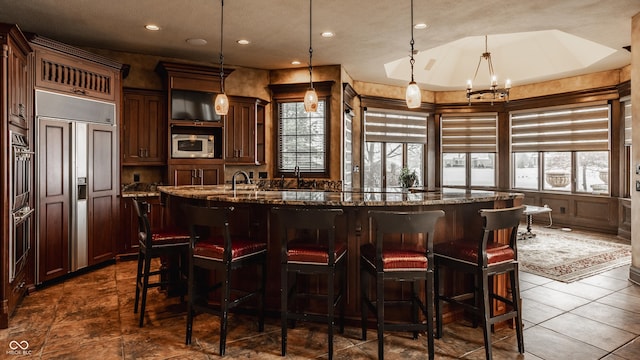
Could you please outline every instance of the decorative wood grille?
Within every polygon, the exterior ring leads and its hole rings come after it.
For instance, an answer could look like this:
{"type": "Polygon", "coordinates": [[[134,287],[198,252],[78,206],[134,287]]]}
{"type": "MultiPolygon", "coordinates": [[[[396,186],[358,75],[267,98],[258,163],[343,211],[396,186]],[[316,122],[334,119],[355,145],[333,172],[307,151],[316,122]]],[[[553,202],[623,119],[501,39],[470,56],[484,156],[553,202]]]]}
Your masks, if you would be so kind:
{"type": "Polygon", "coordinates": [[[71,86],[74,93],[86,95],[88,91],[96,93],[100,93],[108,95],[112,92],[112,78],[109,76],[92,72],[88,70],[54,62],[46,59],[42,59],[42,81],[63,85],[71,86]]]}

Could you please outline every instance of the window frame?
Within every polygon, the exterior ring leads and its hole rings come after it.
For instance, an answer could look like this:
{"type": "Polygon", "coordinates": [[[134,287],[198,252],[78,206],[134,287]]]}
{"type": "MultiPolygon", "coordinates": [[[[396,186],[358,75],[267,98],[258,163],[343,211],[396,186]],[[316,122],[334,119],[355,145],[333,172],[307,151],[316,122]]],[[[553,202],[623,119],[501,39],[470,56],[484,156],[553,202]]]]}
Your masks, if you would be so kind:
{"type": "MultiPolygon", "coordinates": [[[[268,86],[272,90],[273,107],[272,105],[273,123],[273,142],[274,146],[272,152],[274,177],[292,177],[296,176],[295,171],[283,171],[280,167],[279,159],[281,158],[280,149],[280,125],[279,108],[281,103],[294,103],[303,102],[305,93],[309,86],[309,83],[300,83],[296,84],[273,84],[268,86]]],[[[325,126],[324,142],[325,146],[324,171],[311,172],[300,169],[299,175],[316,178],[329,178],[330,174],[331,154],[330,155],[331,143],[331,92],[334,81],[326,81],[322,82],[313,82],[319,101],[325,101],[324,128],[325,126]]]]}

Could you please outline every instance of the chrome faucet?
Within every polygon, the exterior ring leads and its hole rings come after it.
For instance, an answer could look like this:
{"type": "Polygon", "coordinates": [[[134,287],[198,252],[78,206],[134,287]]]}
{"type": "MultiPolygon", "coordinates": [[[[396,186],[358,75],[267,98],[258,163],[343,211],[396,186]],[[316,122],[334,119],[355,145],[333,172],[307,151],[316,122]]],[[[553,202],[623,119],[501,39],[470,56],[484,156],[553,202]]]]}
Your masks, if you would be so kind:
{"type": "Polygon", "coordinates": [[[235,172],[232,177],[232,190],[236,190],[236,176],[240,174],[244,176],[246,185],[247,184],[251,184],[251,181],[248,174],[245,171],[239,170],[235,172]]]}
{"type": "Polygon", "coordinates": [[[297,180],[297,187],[300,187],[301,179],[301,173],[298,165],[297,164],[294,168],[294,175],[296,176],[297,180]]]}

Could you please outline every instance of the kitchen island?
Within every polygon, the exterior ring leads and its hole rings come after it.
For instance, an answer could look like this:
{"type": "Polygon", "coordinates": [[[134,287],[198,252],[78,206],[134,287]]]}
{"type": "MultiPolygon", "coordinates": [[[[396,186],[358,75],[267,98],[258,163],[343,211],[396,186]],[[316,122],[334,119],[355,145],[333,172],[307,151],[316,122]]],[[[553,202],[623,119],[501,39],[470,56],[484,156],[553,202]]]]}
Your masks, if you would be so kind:
{"type": "MultiPolygon", "coordinates": [[[[433,243],[448,241],[476,241],[481,234],[482,222],[478,210],[488,208],[501,208],[521,205],[524,197],[521,193],[447,188],[432,189],[412,188],[407,191],[399,188],[377,189],[345,189],[341,191],[308,189],[262,189],[253,185],[237,185],[235,190],[229,185],[195,186],[162,186],[158,187],[173,223],[177,225],[185,223],[180,214],[180,204],[185,202],[209,206],[233,206],[235,217],[231,220],[232,233],[245,235],[249,232],[258,239],[268,244],[267,308],[277,313],[280,302],[280,241],[277,237],[278,230],[271,220],[270,209],[274,207],[308,207],[341,208],[345,213],[336,220],[336,239],[348,244],[346,311],[350,320],[357,320],[360,314],[359,273],[359,245],[373,241],[374,235],[370,226],[367,211],[375,209],[379,210],[408,211],[442,209],[446,216],[438,222],[433,243]]],[[[467,289],[474,284],[460,275],[446,273],[444,283],[446,289],[467,289]]],[[[407,296],[409,287],[402,284],[391,284],[395,287],[384,290],[393,296],[402,297],[407,296]]],[[[322,292],[323,286],[320,282],[311,282],[308,288],[322,292]]],[[[255,278],[252,274],[239,274],[238,278],[243,280],[255,278]]],[[[456,314],[445,308],[447,321],[456,314]]],[[[506,282],[495,285],[506,291],[506,282]]]]}

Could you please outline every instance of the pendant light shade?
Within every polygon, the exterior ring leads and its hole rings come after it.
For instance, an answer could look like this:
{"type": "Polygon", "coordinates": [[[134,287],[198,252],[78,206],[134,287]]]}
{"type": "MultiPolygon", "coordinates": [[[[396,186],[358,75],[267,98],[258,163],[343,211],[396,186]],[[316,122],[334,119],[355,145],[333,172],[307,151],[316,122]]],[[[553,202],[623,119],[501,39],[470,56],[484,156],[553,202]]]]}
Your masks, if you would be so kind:
{"type": "Polygon", "coordinates": [[[408,108],[416,108],[420,107],[421,103],[421,91],[417,84],[413,81],[411,81],[407,87],[406,92],[406,101],[408,108]]]}
{"type": "Polygon", "coordinates": [[[411,71],[411,80],[406,90],[406,101],[408,108],[416,108],[420,107],[421,103],[421,91],[420,89],[414,80],[414,66],[415,62],[414,57],[414,44],[413,27],[414,29],[413,20],[413,0],[411,0],[411,39],[410,43],[411,47],[410,59],[411,71]]]}
{"type": "Polygon", "coordinates": [[[221,0],[221,17],[220,46],[220,70],[221,92],[215,97],[214,105],[215,113],[222,116],[227,115],[229,107],[228,99],[224,91],[224,73],[223,66],[224,62],[223,49],[223,31],[224,9],[224,0],[221,0]]]}
{"type": "Polygon", "coordinates": [[[304,98],[304,106],[305,112],[316,112],[318,108],[318,97],[316,92],[313,87],[312,76],[312,52],[313,54],[312,45],[312,0],[309,0],[310,4],[310,14],[309,19],[310,17],[309,25],[310,23],[309,38],[309,65],[310,87],[306,92],[304,98]]]}
{"type": "Polygon", "coordinates": [[[216,96],[214,104],[215,111],[217,115],[227,115],[229,107],[229,103],[227,95],[225,93],[221,93],[216,96]]]}
{"type": "Polygon", "coordinates": [[[304,106],[305,112],[316,112],[318,107],[318,98],[317,94],[313,88],[309,88],[306,92],[304,98],[304,106]]]}

